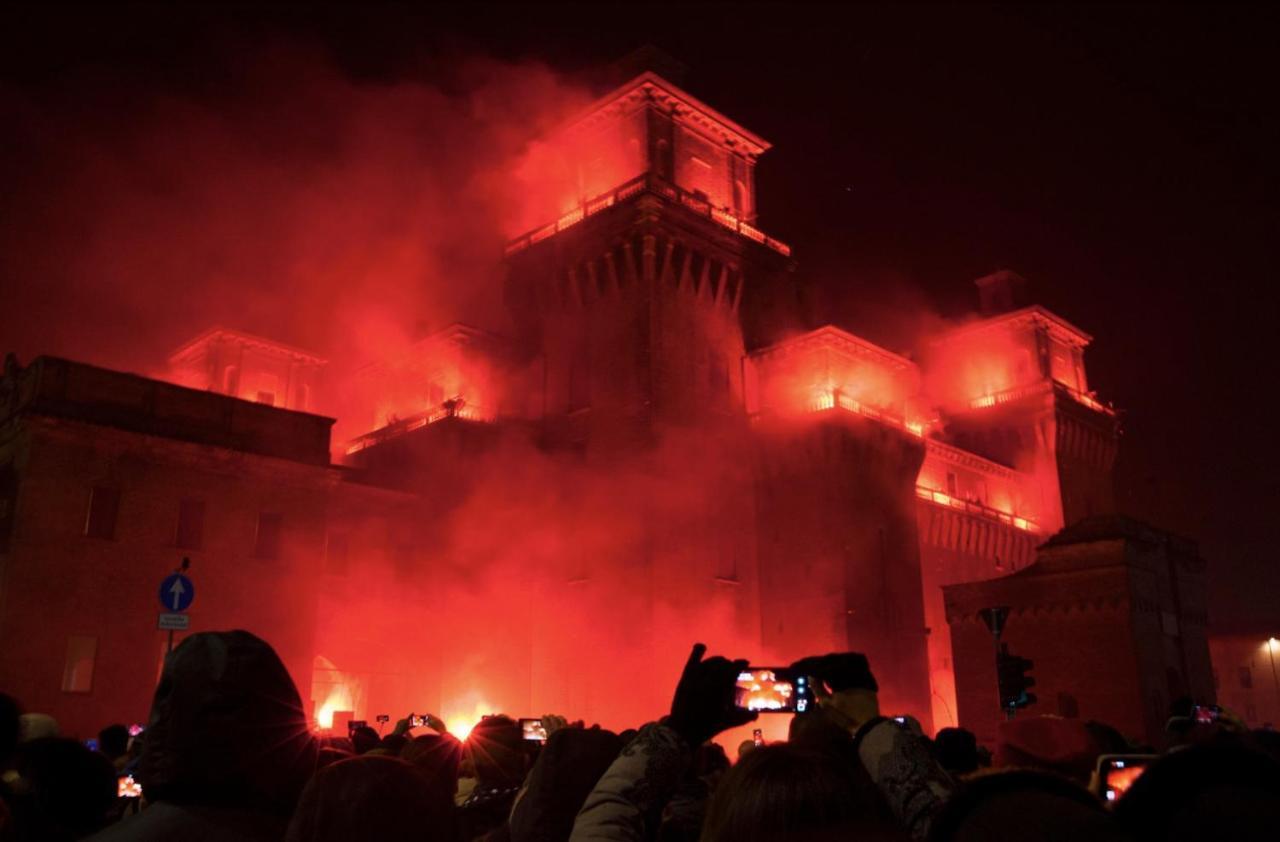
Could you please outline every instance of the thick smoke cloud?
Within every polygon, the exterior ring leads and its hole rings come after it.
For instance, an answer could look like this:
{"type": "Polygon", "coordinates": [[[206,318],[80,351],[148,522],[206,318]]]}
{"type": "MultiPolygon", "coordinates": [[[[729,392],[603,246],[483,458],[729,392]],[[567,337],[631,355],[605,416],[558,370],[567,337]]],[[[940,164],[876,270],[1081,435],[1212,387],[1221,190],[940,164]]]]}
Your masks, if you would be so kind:
{"type": "Polygon", "coordinates": [[[246,55],[226,54],[205,85],[169,85],[162,79],[125,78],[84,69],[50,80],[0,89],[6,132],[0,262],[6,306],[0,310],[0,338],[25,359],[48,352],[150,373],[158,372],[169,349],[216,322],[325,352],[338,364],[376,357],[414,333],[460,319],[491,325],[499,316],[496,281],[502,244],[539,201],[516,176],[529,142],[586,101],[586,94],[542,66],[474,58],[453,65],[447,79],[358,82],[347,77],[317,49],[275,46],[246,55]]]}

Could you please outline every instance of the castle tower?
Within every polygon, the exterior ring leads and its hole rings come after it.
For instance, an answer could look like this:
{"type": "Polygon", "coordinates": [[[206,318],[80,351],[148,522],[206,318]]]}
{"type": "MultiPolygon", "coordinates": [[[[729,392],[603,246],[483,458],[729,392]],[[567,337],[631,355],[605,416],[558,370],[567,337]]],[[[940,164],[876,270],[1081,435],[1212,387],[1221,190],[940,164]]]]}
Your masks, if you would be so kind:
{"type": "Polygon", "coordinates": [[[1083,354],[1093,337],[1039,305],[1016,307],[1023,280],[1011,272],[999,272],[977,281],[987,317],[943,334],[930,346],[925,366],[927,390],[944,417],[947,442],[1035,478],[1037,488],[1021,513],[1033,519],[1045,535],[1089,516],[1114,512],[1112,476],[1120,428],[1114,411],[1098,401],[1089,388],[1083,354]],[[1003,305],[1017,308],[998,312],[1003,305]]]}
{"type": "Polygon", "coordinates": [[[711,413],[729,413],[743,405],[743,350],[768,342],[796,314],[795,293],[789,282],[789,247],[757,229],[753,169],[768,143],[653,73],[644,73],[595,103],[550,143],[559,153],[559,180],[552,188],[560,217],[508,244],[505,298],[521,340],[544,360],[542,396],[545,419],[563,421],[571,438],[626,429],[641,433],[654,421],[679,422],[711,413]]]}

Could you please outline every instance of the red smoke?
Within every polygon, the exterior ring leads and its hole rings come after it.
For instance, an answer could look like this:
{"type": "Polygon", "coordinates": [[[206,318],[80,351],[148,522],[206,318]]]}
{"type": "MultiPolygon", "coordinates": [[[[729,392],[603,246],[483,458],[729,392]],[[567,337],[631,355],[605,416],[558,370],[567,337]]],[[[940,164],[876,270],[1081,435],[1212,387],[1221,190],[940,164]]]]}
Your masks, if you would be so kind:
{"type": "Polygon", "coordinates": [[[460,320],[489,325],[500,317],[496,282],[503,242],[513,227],[547,202],[517,176],[532,139],[585,103],[585,94],[537,64],[513,65],[482,59],[461,62],[445,81],[355,82],[340,74],[317,50],[279,47],[245,57],[227,57],[203,89],[176,91],[162,80],[120,79],[87,71],[0,93],[11,141],[5,164],[5,225],[0,236],[0,263],[7,305],[0,314],[0,337],[24,358],[47,352],[150,373],[159,371],[169,349],[216,322],[328,354],[338,367],[383,356],[421,330],[460,320]]]}

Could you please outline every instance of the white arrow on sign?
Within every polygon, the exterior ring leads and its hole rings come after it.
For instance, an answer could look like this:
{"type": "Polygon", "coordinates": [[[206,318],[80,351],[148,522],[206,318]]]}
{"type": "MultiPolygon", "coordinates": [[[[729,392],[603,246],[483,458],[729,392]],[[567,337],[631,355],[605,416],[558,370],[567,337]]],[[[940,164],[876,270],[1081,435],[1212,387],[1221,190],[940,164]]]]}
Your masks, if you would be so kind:
{"type": "Polygon", "coordinates": [[[175,579],[169,591],[173,598],[172,603],[172,607],[175,612],[179,610],[179,605],[182,594],[185,593],[185,589],[180,578],[175,579]]]}

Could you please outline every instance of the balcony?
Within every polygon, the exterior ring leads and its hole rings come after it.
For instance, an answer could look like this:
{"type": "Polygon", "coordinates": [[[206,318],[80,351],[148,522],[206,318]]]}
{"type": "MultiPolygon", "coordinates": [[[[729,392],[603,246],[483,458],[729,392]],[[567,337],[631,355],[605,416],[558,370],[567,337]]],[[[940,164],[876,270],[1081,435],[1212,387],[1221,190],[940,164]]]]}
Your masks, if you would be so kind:
{"type": "Polygon", "coordinates": [[[1048,393],[1055,390],[1063,393],[1082,405],[1101,413],[1115,416],[1114,408],[1099,402],[1093,392],[1083,392],[1056,381],[1043,380],[1026,385],[1016,387],[974,398],[969,401],[969,409],[982,409],[1013,402],[1029,397],[1048,393]]]}
{"type": "Polygon", "coordinates": [[[744,237],[767,247],[785,256],[790,256],[791,250],[789,246],[764,234],[761,230],[736,217],[727,211],[715,208],[706,200],[655,175],[646,173],[612,190],[588,200],[553,222],[535,229],[510,241],[504,249],[505,256],[512,256],[528,248],[578,224],[585,219],[643,192],[654,194],[703,216],[744,237]]]}
{"type": "Polygon", "coordinates": [[[941,491],[923,486],[917,486],[917,495],[920,499],[934,504],[992,520],[1029,532],[1036,533],[1040,531],[1038,525],[1030,519],[992,508],[983,504],[958,498],[941,491]]]}

